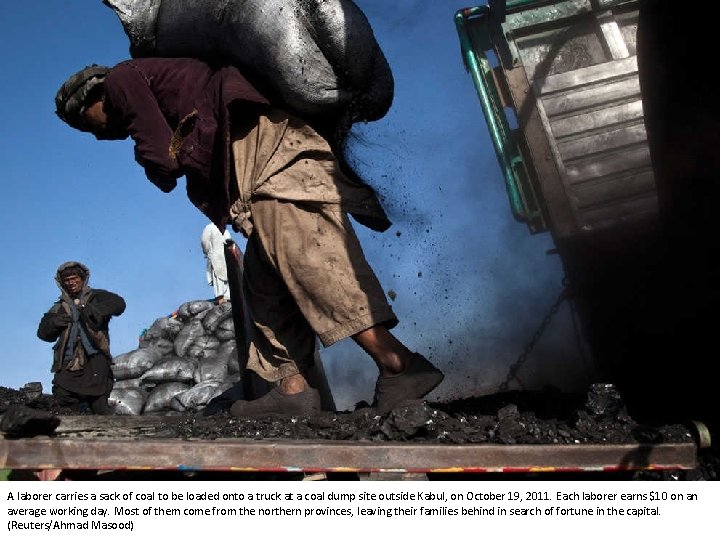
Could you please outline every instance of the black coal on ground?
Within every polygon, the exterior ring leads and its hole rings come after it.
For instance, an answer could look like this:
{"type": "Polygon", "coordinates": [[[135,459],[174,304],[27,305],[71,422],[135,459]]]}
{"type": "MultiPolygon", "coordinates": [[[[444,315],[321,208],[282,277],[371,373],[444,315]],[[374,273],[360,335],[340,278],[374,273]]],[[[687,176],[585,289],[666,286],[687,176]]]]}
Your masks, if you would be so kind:
{"type": "MultiPolygon", "coordinates": [[[[630,417],[620,395],[613,385],[598,384],[591,386],[586,395],[572,395],[555,392],[511,392],[444,403],[410,402],[383,416],[378,415],[370,408],[361,404],[353,411],[320,414],[312,417],[271,416],[254,418],[236,418],[223,411],[213,415],[175,413],[182,420],[166,424],[155,436],[185,439],[190,438],[212,439],[221,438],[365,441],[407,441],[416,444],[431,443],[464,444],[468,443],[570,445],[594,444],[673,443],[692,441],[694,436],[689,427],[681,424],[662,424],[638,423],[630,417]]],[[[0,387],[0,413],[4,413],[0,428],[12,436],[5,418],[18,415],[20,422],[30,419],[34,421],[26,435],[32,435],[31,429],[52,430],[52,416],[77,415],[78,411],[58,408],[51,396],[38,392],[36,387],[27,385],[18,391],[0,387]],[[35,416],[26,409],[35,410],[35,416]]],[[[640,479],[720,479],[720,459],[713,449],[700,453],[700,465],[697,470],[661,473],[651,472],[636,473],[634,477],[640,479]]],[[[23,436],[22,427],[13,434],[23,436]]]]}

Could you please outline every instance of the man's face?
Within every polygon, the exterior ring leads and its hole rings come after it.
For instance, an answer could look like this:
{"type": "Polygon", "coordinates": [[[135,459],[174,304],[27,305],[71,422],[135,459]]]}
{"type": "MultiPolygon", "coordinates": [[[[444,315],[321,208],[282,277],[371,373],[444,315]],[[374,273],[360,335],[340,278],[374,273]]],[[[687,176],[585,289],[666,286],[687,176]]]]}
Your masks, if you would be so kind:
{"type": "Polygon", "coordinates": [[[99,140],[121,140],[127,138],[128,134],[124,130],[113,124],[106,113],[103,108],[104,103],[101,98],[85,108],[82,117],[85,127],[99,140]]]}
{"type": "Polygon", "coordinates": [[[78,275],[73,274],[62,278],[62,282],[65,289],[69,294],[74,295],[78,294],[83,288],[84,282],[83,278],[78,275]]]}

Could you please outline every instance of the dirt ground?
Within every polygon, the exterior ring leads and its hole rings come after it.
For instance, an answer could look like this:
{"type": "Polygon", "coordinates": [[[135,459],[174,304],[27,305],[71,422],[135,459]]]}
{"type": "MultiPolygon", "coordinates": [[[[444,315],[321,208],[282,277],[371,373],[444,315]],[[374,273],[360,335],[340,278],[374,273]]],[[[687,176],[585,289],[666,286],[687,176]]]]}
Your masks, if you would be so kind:
{"type": "MultiPolygon", "coordinates": [[[[686,442],[695,436],[688,425],[639,423],[629,416],[621,397],[612,385],[593,385],[585,395],[571,395],[549,392],[513,392],[443,403],[413,402],[398,408],[384,416],[378,416],[369,407],[359,404],[354,411],[323,413],[314,417],[294,417],[274,416],[255,418],[236,418],[223,411],[211,416],[185,413],[181,422],[158,431],[159,437],[196,438],[303,439],[356,441],[403,441],[456,444],[474,443],[512,444],[580,444],[686,442]]],[[[39,392],[37,387],[27,386],[19,390],[0,387],[0,412],[32,409],[38,416],[32,429],[53,431],[53,418],[82,413],[58,407],[50,396],[39,392]]],[[[634,472],[631,479],[648,480],[720,480],[720,453],[715,448],[699,451],[699,468],[691,471],[634,472]]]]}

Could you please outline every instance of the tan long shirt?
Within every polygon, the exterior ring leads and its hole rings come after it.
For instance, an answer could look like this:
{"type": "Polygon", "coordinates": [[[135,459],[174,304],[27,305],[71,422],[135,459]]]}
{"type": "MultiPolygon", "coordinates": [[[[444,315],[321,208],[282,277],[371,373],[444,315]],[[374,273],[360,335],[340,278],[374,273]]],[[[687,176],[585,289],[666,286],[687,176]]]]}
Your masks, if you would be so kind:
{"type": "Polygon", "coordinates": [[[349,178],[342,172],[328,142],[310,126],[283,111],[272,109],[255,117],[233,121],[232,138],[232,147],[238,191],[238,200],[230,208],[231,219],[238,229],[249,235],[253,228],[249,219],[250,203],[253,198],[270,198],[304,204],[330,206],[351,214],[362,223],[381,231],[389,226],[389,221],[372,188],[349,178]]]}

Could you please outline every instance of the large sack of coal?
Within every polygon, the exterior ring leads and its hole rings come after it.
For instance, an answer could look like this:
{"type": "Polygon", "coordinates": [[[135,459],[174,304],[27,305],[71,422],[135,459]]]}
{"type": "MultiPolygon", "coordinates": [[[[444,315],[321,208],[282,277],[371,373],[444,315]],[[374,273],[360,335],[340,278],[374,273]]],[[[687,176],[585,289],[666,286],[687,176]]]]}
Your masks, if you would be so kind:
{"type": "Polygon", "coordinates": [[[176,355],[180,357],[184,357],[189,349],[195,341],[205,335],[205,331],[201,320],[193,319],[189,323],[185,324],[176,337],[174,341],[174,350],[176,355]]]}
{"type": "Polygon", "coordinates": [[[165,357],[156,365],[141,375],[141,379],[145,385],[158,384],[169,382],[179,382],[192,384],[194,381],[194,374],[198,366],[197,361],[189,358],[171,357],[165,357]]]}
{"type": "Polygon", "coordinates": [[[224,341],[233,340],[235,337],[235,330],[234,321],[231,317],[222,321],[217,327],[215,331],[215,335],[220,341],[224,341]]]}
{"type": "Polygon", "coordinates": [[[115,379],[130,379],[138,377],[154,366],[157,361],[161,358],[162,354],[160,350],[153,347],[147,347],[138,349],[113,357],[112,362],[112,371],[115,379]]]}
{"type": "Polygon", "coordinates": [[[180,320],[184,322],[188,321],[196,317],[204,315],[208,311],[212,309],[214,305],[213,302],[206,300],[195,300],[184,303],[177,309],[177,315],[180,320]]]}
{"type": "Polygon", "coordinates": [[[184,356],[201,360],[215,355],[215,351],[219,347],[220,343],[219,339],[210,335],[203,335],[194,340],[191,346],[186,351],[184,356]]]}
{"type": "Polygon", "coordinates": [[[236,65],[264,91],[273,94],[298,113],[311,115],[349,112],[350,121],[369,121],[383,118],[392,103],[394,88],[392,72],[376,40],[367,18],[351,0],[102,0],[117,13],[130,40],[130,52],[133,57],[194,57],[216,62],[223,60],[236,65]]]}
{"type": "Polygon", "coordinates": [[[140,348],[153,347],[157,351],[163,356],[170,354],[174,352],[174,342],[168,339],[163,338],[159,338],[151,341],[143,340],[140,344],[140,348]]]}
{"type": "Polygon", "coordinates": [[[202,318],[202,323],[205,329],[209,333],[213,333],[216,329],[218,325],[227,319],[232,317],[232,304],[229,302],[224,302],[207,311],[202,318]]]}
{"type": "Polygon", "coordinates": [[[162,338],[170,340],[173,340],[182,327],[183,325],[181,321],[173,317],[160,317],[154,321],[152,325],[143,334],[142,338],[146,340],[153,340],[162,338]]]}
{"type": "Polygon", "coordinates": [[[132,379],[128,379],[116,380],[114,383],[113,389],[137,389],[142,388],[142,382],[140,378],[134,378],[132,379]]]}
{"type": "Polygon", "coordinates": [[[240,372],[240,367],[237,352],[237,344],[235,340],[229,340],[221,343],[220,347],[215,352],[215,356],[225,359],[229,374],[236,374],[240,372]]]}
{"type": "Polygon", "coordinates": [[[194,375],[194,380],[197,384],[210,381],[223,382],[229,375],[228,363],[226,358],[218,356],[213,356],[200,361],[194,375]]]}
{"type": "Polygon", "coordinates": [[[143,409],[147,394],[142,388],[113,388],[108,400],[108,404],[115,414],[120,415],[140,415],[143,409]]]}
{"type": "Polygon", "coordinates": [[[142,412],[146,414],[159,412],[170,408],[170,403],[175,396],[191,388],[188,384],[177,382],[171,382],[158,385],[149,392],[142,412]]]}
{"type": "Polygon", "coordinates": [[[216,381],[207,381],[195,385],[187,391],[178,394],[173,397],[170,404],[171,408],[179,412],[199,410],[209,403],[214,398],[220,395],[235,384],[231,381],[224,382],[216,381]]]}

